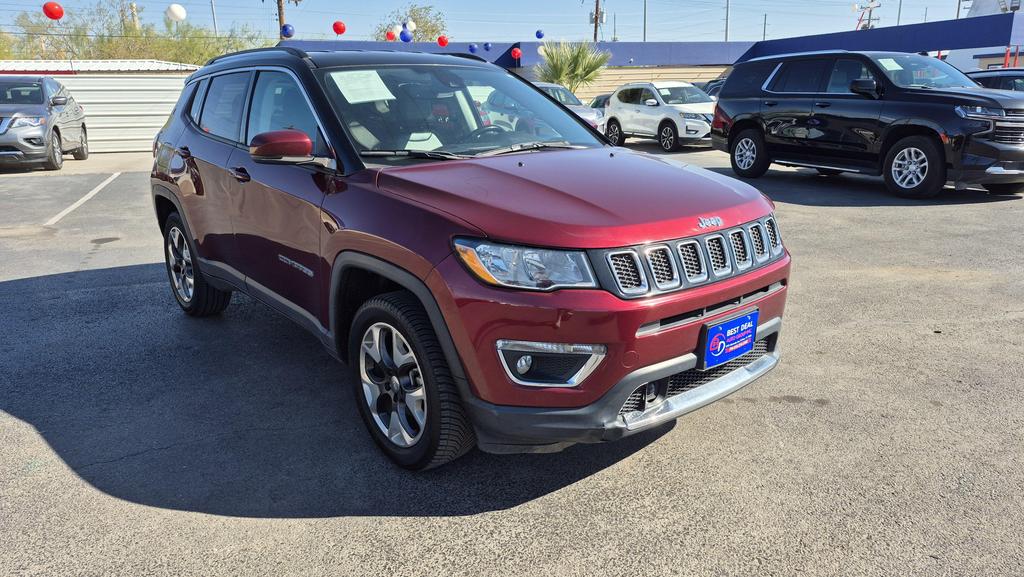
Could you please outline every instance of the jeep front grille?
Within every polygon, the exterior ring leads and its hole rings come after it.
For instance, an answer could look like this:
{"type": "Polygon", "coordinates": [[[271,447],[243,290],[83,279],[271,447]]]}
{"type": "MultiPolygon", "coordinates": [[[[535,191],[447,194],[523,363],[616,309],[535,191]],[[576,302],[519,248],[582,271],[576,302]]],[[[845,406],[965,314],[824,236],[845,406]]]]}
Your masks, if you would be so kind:
{"type": "Polygon", "coordinates": [[[781,238],[774,218],[769,216],[722,231],[668,242],[606,250],[589,250],[593,262],[604,262],[608,265],[599,275],[604,286],[622,298],[633,298],[669,292],[710,282],[719,281],[767,264],[784,255],[781,238]]]}
{"type": "Polygon", "coordinates": [[[724,364],[706,371],[701,371],[695,368],[672,375],[654,382],[657,396],[653,402],[647,403],[648,383],[643,384],[631,393],[619,411],[620,416],[631,412],[647,410],[649,404],[651,408],[661,402],[709,383],[750,364],[769,353],[769,339],[762,339],[755,342],[751,351],[724,364]]]}

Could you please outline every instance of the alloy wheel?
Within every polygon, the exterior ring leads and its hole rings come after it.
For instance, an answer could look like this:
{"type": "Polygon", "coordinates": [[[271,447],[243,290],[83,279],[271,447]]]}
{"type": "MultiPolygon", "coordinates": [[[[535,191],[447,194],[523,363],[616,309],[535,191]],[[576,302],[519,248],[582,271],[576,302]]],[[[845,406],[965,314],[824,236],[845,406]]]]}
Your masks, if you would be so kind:
{"type": "Polygon", "coordinates": [[[891,172],[894,182],[903,189],[914,189],[924,181],[928,173],[928,160],[926,154],[921,150],[915,147],[908,147],[899,151],[894,158],[892,163],[891,172]]]}
{"type": "Polygon", "coordinates": [[[752,139],[748,138],[742,138],[736,145],[733,152],[736,164],[741,170],[748,170],[754,165],[756,158],[757,150],[756,145],[752,139]]]}
{"type": "Polygon", "coordinates": [[[372,419],[382,434],[394,445],[404,448],[412,447],[418,442],[426,428],[427,418],[427,404],[425,384],[417,357],[401,332],[387,323],[379,322],[370,326],[364,334],[360,344],[359,365],[363,395],[372,419]]]}
{"type": "Polygon", "coordinates": [[[675,136],[674,131],[671,126],[666,125],[661,131],[660,138],[660,143],[664,151],[671,151],[675,144],[675,136]]]}
{"type": "Polygon", "coordinates": [[[172,281],[176,294],[185,303],[190,303],[193,297],[195,286],[194,269],[189,247],[184,235],[178,227],[173,227],[168,231],[167,246],[167,257],[170,268],[172,281]]]}
{"type": "Polygon", "coordinates": [[[51,150],[53,166],[60,167],[63,163],[63,152],[61,146],[60,137],[55,134],[52,137],[51,150]]]}
{"type": "Polygon", "coordinates": [[[620,139],[620,129],[616,123],[612,123],[607,127],[606,132],[606,136],[612,143],[618,144],[620,139]]]}

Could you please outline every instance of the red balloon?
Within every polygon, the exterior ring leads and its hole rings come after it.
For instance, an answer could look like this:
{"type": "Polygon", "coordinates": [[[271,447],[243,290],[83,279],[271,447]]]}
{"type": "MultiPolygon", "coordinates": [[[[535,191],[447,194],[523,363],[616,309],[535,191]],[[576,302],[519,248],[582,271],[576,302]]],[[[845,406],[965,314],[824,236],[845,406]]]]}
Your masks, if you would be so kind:
{"type": "Polygon", "coordinates": [[[387,41],[395,41],[396,37],[395,33],[391,30],[387,30],[385,36],[387,41]]]}
{"type": "Polygon", "coordinates": [[[511,50],[511,56],[515,59],[517,60],[521,58],[522,54],[522,50],[520,48],[516,47],[511,50]]]}
{"type": "Polygon", "coordinates": [[[334,32],[338,35],[343,35],[346,31],[346,25],[341,21],[335,21],[333,24],[333,28],[334,32]]]}
{"type": "Polygon", "coordinates": [[[46,16],[52,20],[60,20],[64,15],[64,9],[59,3],[51,1],[45,3],[43,6],[43,11],[46,16]]]}
{"type": "Polygon", "coordinates": [[[442,35],[438,37],[437,42],[440,47],[445,47],[449,44],[449,40],[447,36],[442,35]]]}

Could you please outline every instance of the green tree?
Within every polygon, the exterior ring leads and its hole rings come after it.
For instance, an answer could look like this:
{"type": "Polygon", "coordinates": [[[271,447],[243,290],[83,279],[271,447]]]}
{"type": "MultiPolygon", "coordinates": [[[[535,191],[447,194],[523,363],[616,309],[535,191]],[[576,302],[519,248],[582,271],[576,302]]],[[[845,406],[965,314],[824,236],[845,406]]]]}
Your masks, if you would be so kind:
{"type": "Polygon", "coordinates": [[[447,26],[443,14],[430,5],[409,4],[403,8],[394,11],[378,24],[373,33],[373,39],[382,41],[386,39],[386,32],[396,25],[412,20],[417,25],[414,34],[414,41],[433,41],[442,35],[446,35],[447,26]]]}
{"type": "Polygon", "coordinates": [[[15,58],[14,41],[11,35],[0,32],[0,59],[11,59],[15,58]]]}
{"type": "Polygon", "coordinates": [[[592,83],[597,80],[611,56],[611,53],[598,49],[594,44],[586,42],[561,42],[557,43],[545,43],[543,53],[543,59],[535,68],[535,74],[538,80],[563,85],[573,92],[592,83]]]}

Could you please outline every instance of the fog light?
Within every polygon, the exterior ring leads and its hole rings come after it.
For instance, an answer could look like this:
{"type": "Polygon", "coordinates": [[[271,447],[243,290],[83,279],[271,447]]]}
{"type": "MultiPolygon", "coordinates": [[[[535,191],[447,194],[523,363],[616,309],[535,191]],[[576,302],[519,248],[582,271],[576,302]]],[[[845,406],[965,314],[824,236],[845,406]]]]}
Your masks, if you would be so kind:
{"type": "Polygon", "coordinates": [[[516,368],[517,372],[521,375],[525,375],[530,369],[532,365],[533,360],[531,355],[522,355],[516,362],[516,368]]]}
{"type": "Polygon", "coordinates": [[[658,394],[657,391],[657,382],[651,382],[647,383],[645,393],[645,400],[647,403],[651,403],[656,400],[658,394]]]}
{"type": "Polygon", "coordinates": [[[543,387],[573,387],[578,385],[594,371],[606,354],[606,347],[602,345],[552,343],[521,341],[499,340],[496,344],[498,355],[504,369],[510,380],[521,385],[543,387]]]}
{"type": "Polygon", "coordinates": [[[33,137],[31,138],[27,138],[25,141],[34,146],[43,146],[43,140],[40,138],[33,137]]]}

